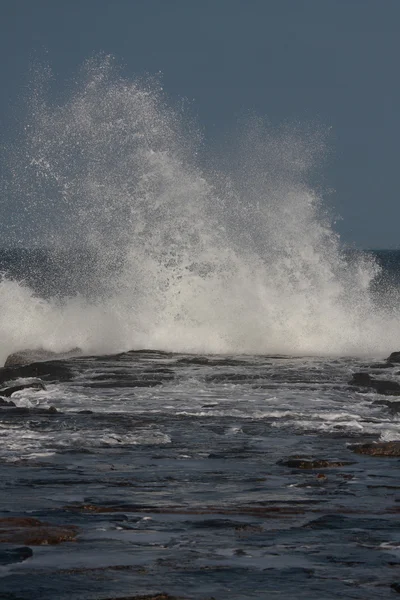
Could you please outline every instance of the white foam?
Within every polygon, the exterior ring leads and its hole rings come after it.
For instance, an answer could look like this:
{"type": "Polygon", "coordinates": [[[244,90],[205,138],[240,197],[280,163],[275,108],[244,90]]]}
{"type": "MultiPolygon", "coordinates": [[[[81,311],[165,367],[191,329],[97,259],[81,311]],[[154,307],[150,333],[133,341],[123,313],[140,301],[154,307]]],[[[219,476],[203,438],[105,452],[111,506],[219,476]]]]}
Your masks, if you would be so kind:
{"type": "Polygon", "coordinates": [[[344,256],[320,198],[307,182],[324,149],[322,132],[286,128],[275,132],[260,120],[253,120],[237,137],[227,168],[218,171],[212,156],[213,169],[206,169],[199,164],[199,134],[186,117],[166,104],[158,82],[122,79],[109,58],[87,62],[71,95],[58,105],[48,98],[42,86],[35,86],[23,137],[10,154],[10,175],[6,192],[15,209],[10,229],[15,239],[53,248],[87,248],[94,257],[90,267],[78,274],[77,288],[86,290],[81,296],[58,299],[37,298],[24,284],[3,279],[0,285],[0,362],[9,352],[29,346],[61,351],[77,346],[88,352],[108,352],[145,347],[208,353],[384,354],[396,348],[400,337],[400,321],[394,296],[376,306],[369,289],[377,267],[366,257],[344,256]]]}
{"type": "Polygon", "coordinates": [[[382,432],[380,436],[380,440],[386,442],[395,441],[399,441],[400,439],[400,423],[393,425],[391,429],[386,429],[382,432]]]}

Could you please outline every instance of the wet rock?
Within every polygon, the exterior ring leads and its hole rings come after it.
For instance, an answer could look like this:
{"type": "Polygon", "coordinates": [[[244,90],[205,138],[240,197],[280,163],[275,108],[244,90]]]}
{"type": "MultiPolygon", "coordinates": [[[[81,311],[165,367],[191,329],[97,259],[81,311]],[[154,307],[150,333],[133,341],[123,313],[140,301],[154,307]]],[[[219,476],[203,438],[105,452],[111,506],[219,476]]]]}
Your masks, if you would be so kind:
{"type": "Polygon", "coordinates": [[[44,384],[42,382],[38,381],[39,382],[34,382],[18,385],[13,386],[0,390],[0,396],[5,397],[11,397],[12,394],[19,391],[26,389],[33,388],[31,389],[45,390],[46,388],[44,384]]]}
{"type": "Polygon", "coordinates": [[[64,510],[73,512],[92,513],[117,513],[122,512],[166,514],[195,515],[247,515],[265,518],[275,518],[295,516],[299,514],[304,514],[304,508],[297,506],[261,506],[247,505],[234,507],[216,506],[191,507],[174,505],[168,506],[132,505],[127,504],[110,506],[102,506],[91,504],[77,504],[64,506],[64,510]]]}
{"type": "Polygon", "coordinates": [[[14,407],[16,406],[14,402],[12,401],[7,401],[3,398],[0,397],[0,407],[14,407]]]}
{"type": "Polygon", "coordinates": [[[56,356],[56,352],[47,351],[43,349],[27,349],[14,353],[10,354],[7,358],[4,365],[6,367],[19,366],[29,364],[33,362],[44,361],[52,359],[56,356]]]}
{"type": "Polygon", "coordinates": [[[265,379],[258,374],[229,373],[214,373],[205,377],[206,383],[241,383],[239,382],[245,383],[249,382],[250,383],[254,382],[254,380],[265,379]]]}
{"type": "Polygon", "coordinates": [[[64,542],[75,540],[78,531],[77,527],[68,525],[62,526],[54,525],[29,517],[7,517],[5,518],[0,518],[0,543],[34,545],[58,544],[64,542]]]}
{"type": "Polygon", "coordinates": [[[1,414],[13,417],[13,416],[36,415],[47,415],[60,414],[56,407],[52,406],[48,408],[31,408],[23,406],[16,406],[14,402],[10,401],[9,402],[3,401],[7,404],[0,404],[0,406],[7,409],[1,414]]]}
{"type": "Polygon", "coordinates": [[[81,354],[82,350],[78,348],[74,348],[66,352],[60,353],[38,348],[40,349],[26,349],[10,354],[5,361],[4,367],[9,367],[27,365],[34,362],[65,359],[81,354]]]}
{"type": "Polygon", "coordinates": [[[141,505],[136,505],[128,506],[130,505],[116,506],[107,505],[83,504],[76,504],[64,506],[64,510],[75,512],[92,513],[104,513],[127,512],[135,512],[150,511],[151,507],[145,507],[141,505]]]}
{"type": "Polygon", "coordinates": [[[213,519],[207,519],[199,521],[187,521],[187,525],[193,527],[197,529],[229,529],[229,528],[237,530],[239,528],[244,524],[239,521],[235,521],[230,519],[215,518],[213,519]]]}
{"type": "Polygon", "coordinates": [[[304,528],[311,529],[323,530],[328,529],[328,530],[337,529],[343,529],[348,527],[349,518],[342,515],[331,514],[327,514],[312,520],[303,525],[304,528]]]}
{"type": "Polygon", "coordinates": [[[393,441],[389,442],[380,442],[361,444],[354,445],[348,446],[352,451],[359,454],[363,454],[371,456],[386,457],[400,457],[400,441],[393,441]]]}
{"type": "MultiPolygon", "coordinates": [[[[175,374],[173,370],[168,368],[152,368],[148,369],[145,369],[141,372],[144,374],[163,375],[167,375],[171,377],[172,378],[174,378],[175,374]]],[[[168,379],[170,377],[168,377],[164,379],[168,379]]]]}
{"type": "Polygon", "coordinates": [[[349,381],[349,385],[352,385],[364,387],[371,387],[372,385],[372,380],[371,376],[367,373],[363,372],[358,372],[360,373],[354,373],[351,380],[349,381]]]}
{"type": "Polygon", "coordinates": [[[5,411],[1,414],[7,414],[7,416],[11,415],[13,416],[26,415],[30,414],[30,409],[27,407],[19,407],[12,403],[9,407],[9,411],[8,409],[6,413],[5,411]]]}
{"type": "Polygon", "coordinates": [[[354,452],[361,454],[365,454],[373,456],[400,457],[400,441],[392,441],[388,442],[376,442],[350,446],[350,449],[354,452]]]}
{"type": "Polygon", "coordinates": [[[347,466],[354,464],[354,462],[344,461],[333,461],[322,459],[313,459],[297,457],[290,457],[286,460],[278,461],[278,464],[292,468],[303,469],[318,469],[337,468],[347,466]]]}
{"type": "Polygon", "coordinates": [[[161,380],[131,378],[129,379],[114,379],[110,381],[95,381],[85,383],[86,387],[89,387],[95,389],[105,389],[124,388],[143,387],[147,388],[162,385],[163,381],[161,380]]]}
{"type": "Polygon", "coordinates": [[[156,357],[158,356],[162,358],[165,357],[169,357],[173,356],[173,353],[166,351],[154,349],[142,348],[144,349],[134,350],[130,350],[126,352],[119,354],[122,356],[130,356],[143,355],[148,355],[156,357]]]}
{"type": "Polygon", "coordinates": [[[32,549],[26,546],[21,547],[3,548],[0,549],[0,565],[5,565],[15,563],[22,562],[34,555],[32,549]]]}
{"type": "Polygon", "coordinates": [[[380,380],[373,380],[373,387],[378,393],[388,395],[400,395],[400,384],[394,381],[380,380]]]}
{"type": "Polygon", "coordinates": [[[118,597],[107,598],[104,600],[186,600],[182,597],[172,596],[168,594],[161,593],[159,594],[142,595],[126,596],[122,597],[118,596],[118,597]]]}
{"type": "Polygon", "coordinates": [[[193,365],[197,365],[202,366],[211,364],[210,363],[210,359],[206,357],[202,356],[189,356],[180,359],[176,362],[179,364],[193,365]]]}
{"type": "Polygon", "coordinates": [[[262,533],[264,530],[262,526],[260,525],[251,525],[242,523],[235,527],[234,526],[235,533],[240,537],[244,537],[248,535],[249,534],[253,534],[262,533]]]}
{"type": "Polygon", "coordinates": [[[6,367],[0,368],[0,385],[14,379],[31,377],[44,379],[46,381],[65,381],[70,380],[73,376],[72,371],[66,365],[59,361],[46,361],[42,362],[37,362],[26,365],[11,367],[6,367]]]}
{"type": "Polygon", "coordinates": [[[400,412],[400,401],[384,400],[377,400],[373,402],[374,405],[378,405],[385,406],[394,414],[396,414],[400,412]]]}
{"type": "Polygon", "coordinates": [[[388,362],[396,363],[400,363],[400,351],[395,351],[397,352],[392,352],[388,358],[387,359],[388,362]]]}
{"type": "Polygon", "coordinates": [[[349,381],[349,385],[357,387],[365,388],[369,388],[373,389],[380,394],[389,395],[400,395],[400,384],[394,381],[373,379],[369,374],[364,372],[354,373],[351,380],[349,381]]]}
{"type": "Polygon", "coordinates": [[[394,582],[396,583],[392,583],[390,587],[395,591],[395,592],[400,593],[400,583],[398,582],[394,582]]]}

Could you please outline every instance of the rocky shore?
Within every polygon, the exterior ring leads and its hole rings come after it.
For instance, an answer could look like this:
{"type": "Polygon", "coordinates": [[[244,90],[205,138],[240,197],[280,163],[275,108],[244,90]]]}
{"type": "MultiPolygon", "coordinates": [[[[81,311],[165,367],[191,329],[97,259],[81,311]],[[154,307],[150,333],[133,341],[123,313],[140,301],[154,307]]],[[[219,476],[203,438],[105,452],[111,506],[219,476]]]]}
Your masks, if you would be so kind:
{"type": "MultiPolygon", "coordinates": [[[[0,461],[0,584],[0,600],[65,600],[140,600],[278,598],[388,598],[400,590],[398,549],[400,545],[398,464],[400,440],[383,440],[369,433],[349,434],[339,429],[328,434],[290,430],[290,410],[286,430],[281,430],[273,409],[263,417],[239,415],[238,408],[223,411],[207,392],[196,411],[179,409],[180,381],[199,376],[210,385],[217,385],[219,396],[247,390],[273,394],[279,385],[293,385],[302,392],[326,385],[312,363],[306,374],[286,357],[240,358],[176,356],[168,353],[141,351],[101,357],[82,357],[78,352],[60,357],[30,350],[11,356],[0,372],[0,432],[17,428],[23,437],[38,431],[43,450],[32,458],[19,457],[0,461]],[[97,403],[63,410],[64,398],[87,389],[97,403]],[[158,405],[175,402],[174,410],[160,411],[158,405]],[[118,390],[119,404],[107,399],[118,390]],[[154,394],[157,389],[157,403],[145,407],[154,394]],[[86,431],[95,441],[85,444],[86,431]],[[57,442],[64,430],[70,433],[57,442]]],[[[340,389],[339,403],[348,397],[368,404],[374,426],[377,409],[396,421],[400,402],[399,353],[395,352],[384,362],[334,367],[350,376],[339,381],[338,375],[331,375],[330,390],[340,389]]]]}

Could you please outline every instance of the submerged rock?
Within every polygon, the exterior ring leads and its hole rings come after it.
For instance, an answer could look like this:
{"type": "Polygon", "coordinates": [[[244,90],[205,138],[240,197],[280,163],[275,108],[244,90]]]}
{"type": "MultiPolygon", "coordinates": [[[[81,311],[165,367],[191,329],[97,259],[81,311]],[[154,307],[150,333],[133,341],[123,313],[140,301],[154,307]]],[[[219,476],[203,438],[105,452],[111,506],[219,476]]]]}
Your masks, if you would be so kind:
{"type": "Polygon", "coordinates": [[[386,457],[400,457],[400,441],[392,441],[388,442],[378,442],[362,444],[358,444],[349,446],[352,451],[359,454],[363,454],[371,456],[386,457]]]}
{"type": "Polygon", "coordinates": [[[351,380],[347,383],[352,386],[357,387],[371,388],[380,394],[393,395],[400,395],[400,385],[397,381],[374,379],[367,373],[363,372],[354,373],[351,380]]]}
{"type": "Polygon", "coordinates": [[[217,506],[198,506],[192,507],[176,505],[159,506],[153,505],[131,505],[127,504],[117,505],[108,505],[77,504],[73,505],[67,505],[63,507],[65,511],[84,513],[124,513],[144,513],[167,514],[194,515],[247,515],[261,517],[275,518],[288,517],[300,514],[304,514],[304,508],[297,506],[278,506],[270,505],[266,506],[242,505],[233,507],[217,506]]]}
{"type": "Polygon", "coordinates": [[[0,565],[4,565],[26,561],[25,560],[32,557],[33,553],[32,549],[26,546],[21,547],[3,548],[0,549],[0,565]]]}
{"type": "Polygon", "coordinates": [[[60,526],[47,523],[31,517],[7,517],[5,518],[0,518],[0,543],[20,544],[29,545],[38,545],[57,544],[68,541],[73,541],[76,539],[78,528],[70,525],[60,526]]]}
{"type": "Polygon", "coordinates": [[[289,457],[288,459],[284,460],[278,462],[278,464],[292,468],[303,469],[320,469],[335,468],[347,466],[354,464],[354,462],[344,461],[333,461],[322,459],[313,459],[298,457],[289,457]]]}

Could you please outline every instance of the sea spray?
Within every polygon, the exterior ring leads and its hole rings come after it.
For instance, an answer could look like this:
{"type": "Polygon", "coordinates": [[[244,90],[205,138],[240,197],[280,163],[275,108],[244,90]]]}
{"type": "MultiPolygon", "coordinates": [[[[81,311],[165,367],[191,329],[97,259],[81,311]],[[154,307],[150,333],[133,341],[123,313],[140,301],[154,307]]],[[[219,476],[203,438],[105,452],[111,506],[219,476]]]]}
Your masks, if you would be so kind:
{"type": "Polygon", "coordinates": [[[309,183],[325,147],[322,131],[283,126],[278,132],[256,117],[243,126],[226,158],[224,168],[216,168],[216,161],[209,157],[193,121],[166,101],[158,78],[128,80],[122,76],[109,56],[87,61],[63,100],[55,100],[47,87],[49,71],[44,68],[33,87],[23,131],[7,154],[8,172],[3,191],[4,205],[14,207],[10,216],[4,208],[10,242],[46,248],[58,267],[59,293],[41,297],[24,283],[3,278],[0,284],[0,312],[1,360],[11,351],[25,347],[42,347],[58,351],[78,346],[86,352],[111,352],[142,347],[194,352],[229,353],[353,354],[386,352],[398,346],[400,327],[393,293],[390,306],[381,299],[379,305],[369,289],[378,269],[371,257],[344,252],[321,199],[309,183]],[[88,260],[77,260],[71,268],[71,257],[86,255],[88,260]],[[62,285],[62,280],[69,280],[69,290],[62,285]]]}

